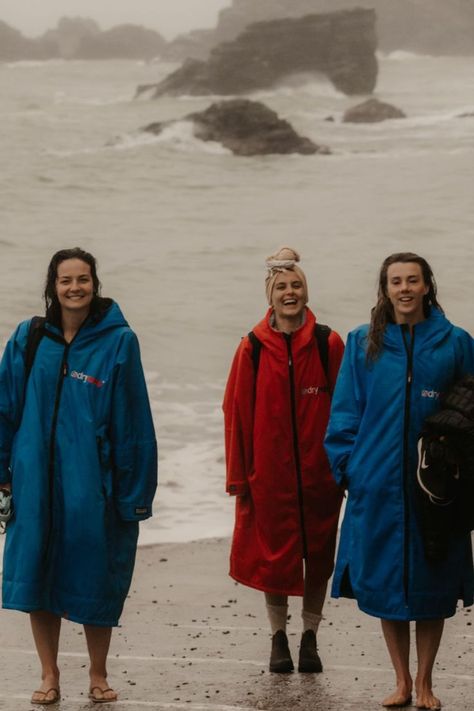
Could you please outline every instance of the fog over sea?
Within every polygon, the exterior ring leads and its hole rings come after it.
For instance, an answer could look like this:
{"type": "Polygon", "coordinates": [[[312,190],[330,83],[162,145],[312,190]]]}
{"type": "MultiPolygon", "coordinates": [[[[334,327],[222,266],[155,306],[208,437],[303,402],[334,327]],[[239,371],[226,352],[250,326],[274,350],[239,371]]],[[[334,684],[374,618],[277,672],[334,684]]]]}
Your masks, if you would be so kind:
{"type": "Polygon", "coordinates": [[[253,95],[290,121],[299,132],[332,149],[333,155],[238,158],[216,144],[205,144],[192,138],[190,126],[182,122],[157,137],[138,133],[138,128],[152,121],[176,118],[208,106],[215,97],[132,100],[136,85],[157,81],[177,65],[123,61],[18,63],[0,65],[1,233],[0,350],[18,322],[42,311],[41,293],[47,262],[56,249],[79,245],[98,257],[104,295],[115,298],[140,339],[160,448],[160,480],[154,518],[142,525],[141,542],[182,541],[231,533],[234,503],[225,495],[221,403],[229,363],[239,340],[265,313],[264,258],[285,243],[299,249],[308,280],[310,303],[320,319],[345,336],[349,330],[369,318],[380,261],[391,252],[411,249],[427,257],[435,270],[441,302],[452,320],[474,333],[474,199],[474,118],[457,118],[462,112],[474,112],[474,58],[435,58],[398,52],[381,57],[376,97],[400,107],[409,118],[372,125],[342,124],[343,110],[365,99],[340,95],[325,78],[300,78],[289,86],[253,95]]]}

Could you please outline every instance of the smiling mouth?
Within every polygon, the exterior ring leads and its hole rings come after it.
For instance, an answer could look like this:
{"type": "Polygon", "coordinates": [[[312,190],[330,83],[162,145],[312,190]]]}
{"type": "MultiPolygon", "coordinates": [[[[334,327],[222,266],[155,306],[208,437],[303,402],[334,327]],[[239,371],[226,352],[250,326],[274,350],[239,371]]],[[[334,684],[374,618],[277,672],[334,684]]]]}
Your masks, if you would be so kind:
{"type": "Polygon", "coordinates": [[[294,299],[291,299],[283,301],[283,305],[285,306],[296,305],[297,303],[298,302],[294,299]]]}

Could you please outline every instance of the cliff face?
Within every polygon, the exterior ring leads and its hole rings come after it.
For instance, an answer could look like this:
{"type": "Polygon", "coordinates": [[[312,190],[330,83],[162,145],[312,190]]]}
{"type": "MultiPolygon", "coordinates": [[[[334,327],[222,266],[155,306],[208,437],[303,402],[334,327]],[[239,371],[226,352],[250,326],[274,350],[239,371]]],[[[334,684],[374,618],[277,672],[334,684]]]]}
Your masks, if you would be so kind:
{"type": "Polygon", "coordinates": [[[273,86],[291,74],[306,72],[324,72],[338,89],[348,94],[369,93],[374,89],[377,75],[375,21],[374,13],[370,10],[355,9],[346,11],[256,23],[249,26],[232,42],[225,42],[213,49],[208,62],[186,62],[181,69],[169,76],[157,86],[155,97],[165,94],[240,94],[273,86]]]}
{"type": "MultiPolygon", "coordinates": [[[[474,0],[233,0],[230,6],[221,11],[213,39],[207,35],[206,42],[199,46],[188,46],[186,56],[201,58],[207,55],[210,46],[235,39],[250,23],[288,17],[300,17],[304,15],[325,12],[330,12],[357,7],[375,10],[377,18],[377,28],[378,44],[383,51],[392,51],[397,49],[432,54],[474,54],[474,0]]],[[[182,38],[181,45],[184,49],[184,43],[182,38]]]]}

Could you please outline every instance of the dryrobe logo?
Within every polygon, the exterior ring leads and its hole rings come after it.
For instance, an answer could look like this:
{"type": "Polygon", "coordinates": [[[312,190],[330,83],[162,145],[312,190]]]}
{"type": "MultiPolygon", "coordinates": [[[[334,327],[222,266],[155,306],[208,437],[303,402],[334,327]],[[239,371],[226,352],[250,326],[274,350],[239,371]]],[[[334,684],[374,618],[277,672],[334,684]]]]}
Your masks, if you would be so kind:
{"type": "Polygon", "coordinates": [[[441,397],[441,393],[432,389],[431,390],[425,389],[424,388],[421,392],[421,397],[426,398],[437,400],[441,397]]]}
{"type": "Polygon", "coordinates": [[[302,388],[301,393],[302,396],[311,395],[317,395],[320,393],[324,393],[328,392],[328,387],[326,386],[310,386],[306,388],[302,388]]]}
{"type": "Polygon", "coordinates": [[[104,385],[105,381],[100,380],[84,373],[72,370],[69,376],[75,379],[81,381],[85,384],[89,383],[94,385],[99,388],[100,388],[104,385]]]}

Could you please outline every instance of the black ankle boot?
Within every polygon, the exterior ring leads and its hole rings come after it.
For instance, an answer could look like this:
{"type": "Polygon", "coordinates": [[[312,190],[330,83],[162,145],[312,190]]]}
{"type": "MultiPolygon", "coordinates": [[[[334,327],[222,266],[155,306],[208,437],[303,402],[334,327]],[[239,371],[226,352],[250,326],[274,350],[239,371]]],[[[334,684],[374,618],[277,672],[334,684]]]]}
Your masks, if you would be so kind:
{"type": "Polygon", "coordinates": [[[270,672],[279,673],[288,673],[293,671],[294,667],[289,648],[286,634],[283,630],[279,630],[272,636],[272,645],[269,668],[270,672]]]}
{"type": "Polygon", "coordinates": [[[309,629],[304,632],[301,639],[299,654],[299,658],[298,671],[305,673],[320,673],[323,669],[321,660],[318,654],[315,634],[313,630],[309,629]]]}

